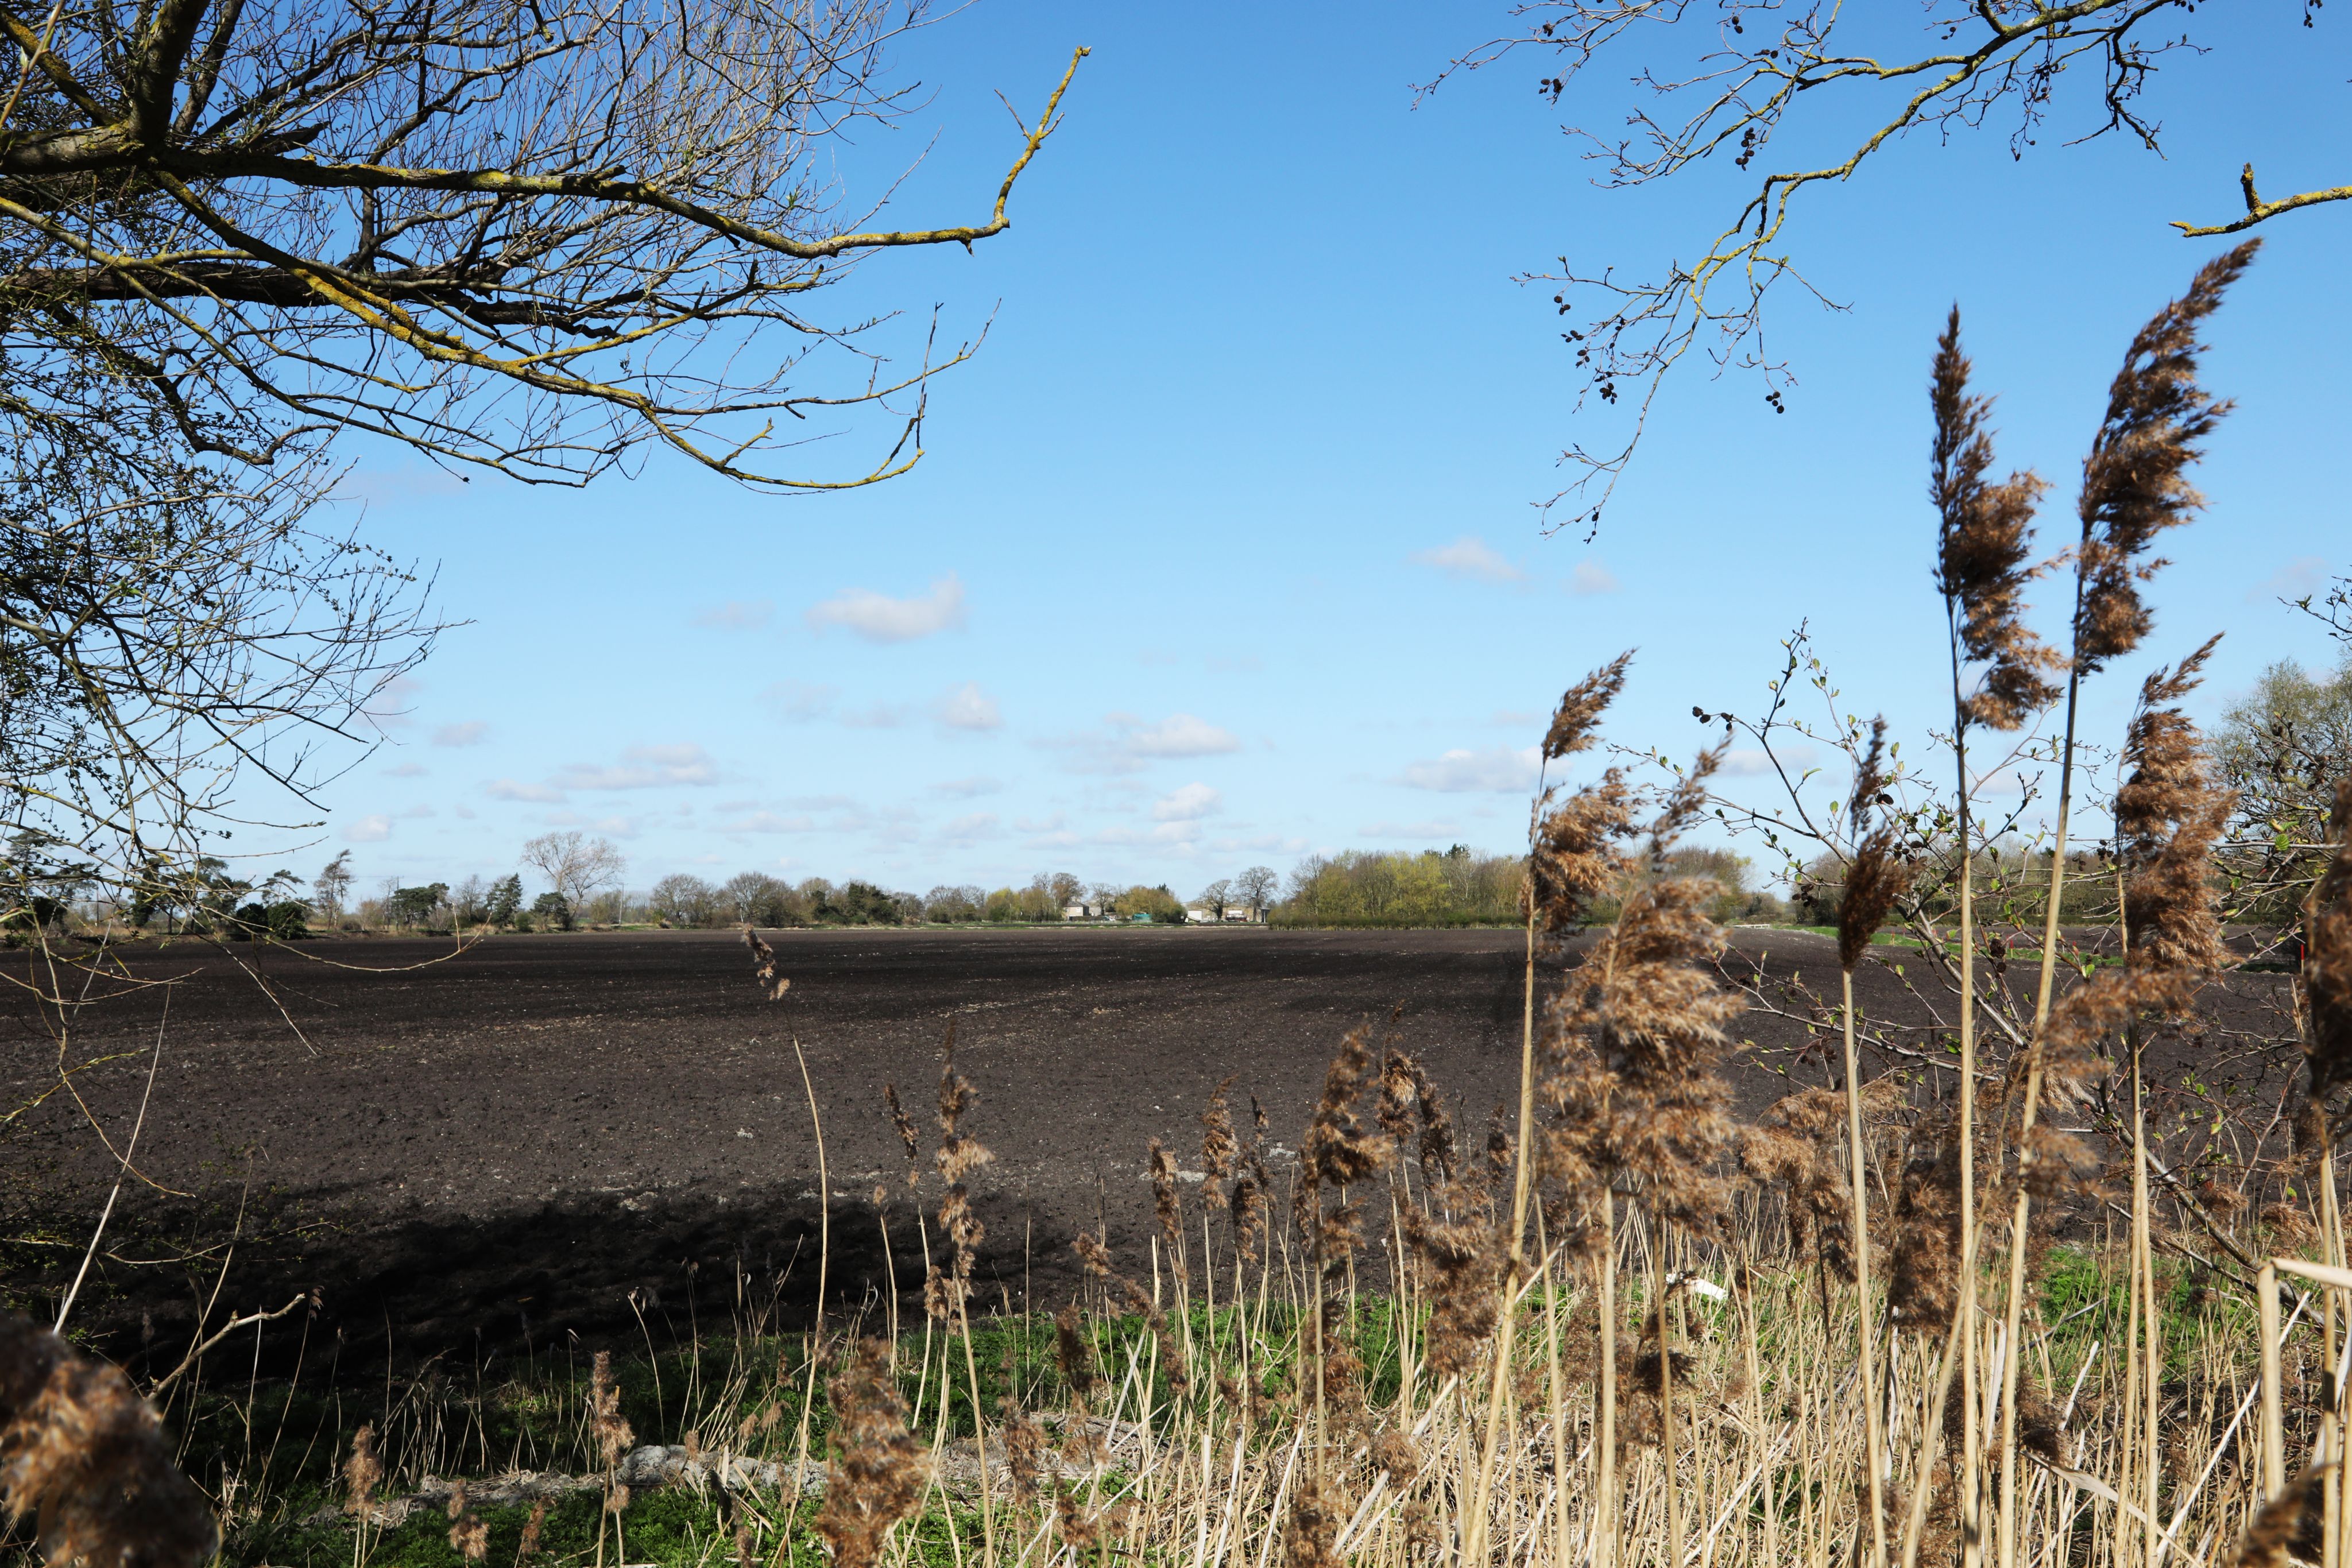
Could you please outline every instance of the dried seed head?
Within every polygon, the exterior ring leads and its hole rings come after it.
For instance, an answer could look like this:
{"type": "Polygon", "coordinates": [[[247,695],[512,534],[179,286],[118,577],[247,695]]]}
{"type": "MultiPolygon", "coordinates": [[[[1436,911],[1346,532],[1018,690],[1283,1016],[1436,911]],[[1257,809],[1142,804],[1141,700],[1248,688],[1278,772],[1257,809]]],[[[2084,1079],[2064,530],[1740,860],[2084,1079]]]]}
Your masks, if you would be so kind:
{"type": "Polygon", "coordinates": [[[381,1466],[373,1448],[374,1433],[372,1423],[364,1423],[354,1435],[351,1453],[343,1467],[345,1488],[344,1511],[364,1521],[373,1516],[374,1490],[381,1479],[381,1466]]]}
{"type": "Polygon", "coordinates": [[[1853,971],[1909,884],[1912,871],[1898,859],[1899,830],[1886,789],[1891,780],[1884,770],[1885,722],[1882,716],[1874,722],[1868,749],[1857,773],[1848,809],[1848,828],[1856,843],[1853,858],[1847,868],[1839,905],[1839,956],[1842,969],[1853,971]],[[1889,809],[1873,827],[1872,819],[1882,807],[1889,809]]]}
{"type": "Polygon", "coordinates": [[[488,1530],[488,1524],[473,1512],[467,1500],[465,1480],[454,1481],[446,1508],[447,1516],[452,1522],[447,1534],[448,1544],[467,1563],[480,1563],[486,1555],[488,1530]]]}
{"type": "Polygon", "coordinates": [[[2153,622],[2137,585],[2161,562],[2140,559],[2161,531],[2185,522],[2204,502],[2184,475],[2200,454],[2197,445],[2230,410],[2230,403],[2215,399],[2196,382],[2199,328],[2251,261],[2261,242],[2251,239],[2205,264],[2182,298],[2167,304],[2136,336],[2111,389],[2107,412],[2084,463],[2078,510],[2083,527],[2075,630],[2075,669],[2085,675],[2137,646],[2153,622]]]}
{"type": "Polygon", "coordinates": [[[534,1501],[521,1531],[517,1556],[517,1563],[524,1562],[536,1555],[541,1549],[541,1538],[549,1508],[548,1500],[543,1497],[534,1501]]]}
{"type": "Polygon", "coordinates": [[[1189,1290],[1189,1271],[1185,1263],[1184,1228],[1177,1186],[1179,1168],[1174,1155],[1155,1138],[1149,1145],[1149,1175],[1153,1192],[1155,1215],[1167,1249],[1167,1256],[1180,1294],[1189,1290]]]}
{"type": "Polygon", "coordinates": [[[612,1374],[610,1351],[599,1350],[593,1358],[589,1402],[591,1436],[608,1471],[614,1469],[635,1438],[630,1424],[619,1414],[620,1390],[612,1374]]]}
{"type": "Polygon", "coordinates": [[[1588,748],[1595,742],[1594,729],[1601,716],[1622,691],[1633,653],[1629,650],[1567,690],[1558,706],[1541,747],[1544,760],[1554,760],[1588,748]]]}
{"type": "Polygon", "coordinates": [[[2000,484],[1987,483],[1994,451],[1985,423],[1991,401],[1967,392],[1970,364],[1959,347],[1959,312],[1955,306],[1938,344],[1930,389],[1936,428],[1931,461],[1931,495],[1938,512],[1937,587],[1948,601],[1960,653],[1966,660],[1989,665],[1977,689],[1961,706],[1967,719],[2011,731],[2060,694],[2049,674],[2063,659],[2036,640],[2021,624],[2022,591],[2040,570],[2027,565],[2033,511],[2047,485],[2030,472],[2016,473],[2000,484]]]}
{"type": "Polygon", "coordinates": [[[1093,1354],[1084,1333],[1084,1318],[1076,1302],[1066,1303],[1055,1317],[1057,1364],[1064,1381],[1075,1399],[1082,1404],[1090,1396],[1097,1381],[1093,1354]]]}
{"type": "Polygon", "coordinates": [[[2312,894],[2305,918],[2302,979],[2309,1017],[2305,1045],[2310,1098],[2322,1103],[2335,1086],[2352,1076],[2352,774],[2337,784],[2331,821],[2336,851],[2312,894]]]}
{"type": "Polygon", "coordinates": [[[905,1109],[894,1083],[886,1082],[886,1102],[896,1130],[905,1148],[908,1161],[908,1178],[910,1187],[918,1185],[920,1157],[920,1139],[916,1124],[905,1109]]]}
{"type": "Polygon", "coordinates": [[[217,1541],[206,1500],[174,1468],[155,1416],[117,1368],[84,1358],[54,1333],[12,1315],[0,1314],[0,1500],[15,1519],[31,1515],[39,1551],[52,1563],[78,1562],[100,1568],[192,1568],[212,1556],[217,1541]]]}
{"type": "Polygon", "coordinates": [[[1468,1374],[1480,1348],[1496,1329],[1507,1251],[1481,1194],[1458,1185],[1433,1196],[1428,1210],[1409,1206],[1401,1212],[1402,1236],[1413,1258],[1428,1271],[1423,1291],[1430,1309],[1423,1352],[1430,1372],[1438,1378],[1468,1374]]]}
{"type": "Polygon", "coordinates": [[[1622,844],[1633,832],[1633,794],[1621,769],[1612,768],[1598,782],[1576,790],[1553,807],[1549,791],[1537,802],[1537,818],[1531,836],[1528,896],[1546,930],[1560,933],[1579,926],[1592,901],[1613,890],[1625,874],[1629,862],[1622,844]]]}
{"type": "Polygon", "coordinates": [[[755,977],[761,982],[770,1000],[781,1000],[792,984],[789,977],[777,975],[777,956],[772,946],[748,925],[744,928],[746,942],[753,956],[755,977]]]}
{"type": "Polygon", "coordinates": [[[906,1429],[906,1411],[890,1372],[890,1347],[885,1340],[860,1339],[827,1382],[827,1395],[835,1417],[835,1469],[814,1524],[832,1548],[834,1562],[845,1568],[867,1568],[881,1559],[890,1530],[914,1511],[929,1480],[926,1449],[906,1429]]]}
{"type": "Polygon", "coordinates": [[[1234,1078],[1229,1074],[1213,1092],[1200,1119],[1202,1129],[1202,1155],[1206,1202],[1221,1201],[1224,1196],[1223,1183],[1233,1176],[1240,1152],[1227,1096],[1234,1078]]]}
{"type": "Polygon", "coordinates": [[[2200,683],[2203,665],[2220,639],[2217,635],[2172,670],[2158,669],[2147,678],[2126,737],[2124,761],[2130,773],[2116,796],[2115,817],[2125,875],[2125,909],[2132,961],[2170,970],[2209,975],[2229,960],[2220,928],[2216,897],[2209,883],[2210,852],[2237,802],[2234,794],[2215,786],[2198,729],[2174,704],[2200,683]]]}

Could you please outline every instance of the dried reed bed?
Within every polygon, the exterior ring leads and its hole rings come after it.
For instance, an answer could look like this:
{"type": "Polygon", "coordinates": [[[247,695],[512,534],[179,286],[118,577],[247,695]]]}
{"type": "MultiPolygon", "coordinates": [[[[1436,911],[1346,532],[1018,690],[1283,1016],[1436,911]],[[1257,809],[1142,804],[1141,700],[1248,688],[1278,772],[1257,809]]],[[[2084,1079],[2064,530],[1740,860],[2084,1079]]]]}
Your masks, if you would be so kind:
{"type": "MultiPolygon", "coordinates": [[[[629,1376],[601,1353],[565,1384],[513,1384],[498,1396],[537,1408],[492,1435],[486,1401],[400,1396],[353,1437],[294,1462],[297,1476],[339,1467],[337,1539],[353,1561],[666,1562],[873,1565],[1484,1563],[2130,1568],[2351,1561],[2352,1291],[2335,1154],[2352,1038],[2352,783],[2336,799],[2335,859],[2309,896],[2295,1039],[2309,1065],[2294,1156],[2266,1176],[2284,1199],[2239,1222],[2172,1179],[2158,1183],[2139,1063],[2158,1032],[2189,1030],[2225,963],[2208,863],[2228,807],[2182,708],[2212,643],[2144,682],[2113,804],[2121,961],[2059,977],[2081,685],[2152,635],[2147,547],[2200,504],[2184,476],[2225,405],[2197,384],[2198,333],[2253,249],[2219,257],[2133,341],[2084,468],[2080,538],[2061,560],[2031,565],[2035,476],[1993,482],[1988,402],[1971,392],[1955,314],[1932,373],[1940,588],[1950,617],[1958,791],[1923,841],[1882,725],[1869,727],[1826,840],[1840,871],[1840,1086],[1793,1092],[1751,1127],[1734,1125],[1720,1070],[1742,998],[1724,982],[1711,883],[1672,873],[1677,844],[1708,811],[1715,750],[1649,789],[1612,766],[1575,789],[1544,784],[1530,811],[1519,1103],[1472,1134],[1403,1040],[1368,1022],[1340,1040],[1290,1161],[1221,1088],[1202,1109],[1198,1157],[1156,1143],[1149,1154],[1157,1231],[1134,1257],[1078,1237],[1086,1291],[1049,1322],[974,1311],[986,1112],[946,1051],[929,1132],[885,1088],[908,1159],[907,1189],[876,1189],[879,1222],[914,1229],[926,1278],[892,1282],[866,1311],[783,1336],[749,1299],[720,1343],[642,1364],[638,1429],[678,1441],[634,1452],[629,1376]],[[2063,706],[2053,884],[2029,1012],[1979,984],[1969,742],[2063,706]],[[1958,865],[1955,1096],[1864,1073],[1851,978],[1928,856],[1958,865]],[[2072,570],[2068,646],[2046,648],[2023,630],[2024,591],[2046,571],[2072,570]],[[1539,980],[1598,904],[1615,911],[1551,980],[1539,980]],[[690,1505],[666,1504],[646,1476],[688,1481],[690,1505]]],[[[111,1475],[65,1415],[18,1397],[7,1495],[69,1553],[111,1475]]],[[[1541,743],[1547,770],[1594,750],[1630,654],[1569,688],[1541,743]]],[[[272,1459],[204,1474],[230,1533],[271,1513],[272,1459]]],[[[755,935],[757,980],[772,998],[789,984],[755,935]]],[[[146,1417],[121,1390],[113,1430],[146,1417]]]]}

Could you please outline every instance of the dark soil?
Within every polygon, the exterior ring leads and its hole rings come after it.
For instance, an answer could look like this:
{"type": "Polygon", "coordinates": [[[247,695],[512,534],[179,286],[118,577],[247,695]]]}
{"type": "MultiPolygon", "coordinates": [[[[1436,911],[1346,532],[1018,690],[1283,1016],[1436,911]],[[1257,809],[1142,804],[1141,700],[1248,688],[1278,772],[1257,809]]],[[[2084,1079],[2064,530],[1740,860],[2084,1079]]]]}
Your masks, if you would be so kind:
{"type": "MultiPolygon", "coordinates": [[[[1196,1169],[1202,1108],[1228,1077],[1244,1127],[1255,1094],[1276,1146],[1291,1148],[1340,1036],[1365,1020],[1422,1057],[1475,1143],[1489,1112],[1516,1097],[1524,955],[1517,932],[1046,930],[1029,932],[827,931],[773,935],[791,992],[768,1002],[738,938],[710,933],[499,937],[455,954],[425,941],[331,941],[236,952],[262,978],[201,944],[139,950],[134,973],[180,982],[97,1000],[75,1022],[68,1063],[123,1051],[0,1127],[14,1287],[20,1304],[56,1300],[115,1177],[115,1156],[138,1116],[156,1038],[164,1042],[128,1183],[75,1319],[128,1359],[175,1357],[228,1261],[215,1319],[315,1288],[323,1303],[312,1326],[357,1359],[638,1331],[636,1313],[677,1333],[772,1299],[789,1322],[814,1302],[820,1221],[817,1146],[793,1041],[805,1052],[831,1179],[829,1292],[845,1305],[919,1289],[922,1263],[884,1084],[896,1083],[930,1150],[941,1041],[953,1025],[957,1063],[981,1095],[965,1124],[996,1156],[973,1183],[990,1231],[982,1264],[988,1302],[1055,1304],[1070,1289],[1072,1234],[1104,1224],[1124,1267],[1149,1272],[1149,1143],[1162,1138],[1196,1169]]],[[[1732,1071],[1743,1114],[1799,1082],[1832,1081],[1799,1024],[1751,1012],[1732,1071]]],[[[2220,1036],[2158,1070],[2229,1077],[2252,1103],[2275,1101],[2292,1063],[2220,1036]]],[[[8,1109],[57,1086],[58,1049],[33,1009],[23,1005],[1,1025],[8,1109]]],[[[1802,933],[1739,931],[1730,962],[1835,988],[1832,945],[1802,933]]],[[[2256,1031],[2284,980],[2256,975],[2234,982],[2223,1021],[2256,1031]]],[[[1892,970],[1873,965],[1859,978],[1873,1016],[1926,1019],[1892,970]]]]}

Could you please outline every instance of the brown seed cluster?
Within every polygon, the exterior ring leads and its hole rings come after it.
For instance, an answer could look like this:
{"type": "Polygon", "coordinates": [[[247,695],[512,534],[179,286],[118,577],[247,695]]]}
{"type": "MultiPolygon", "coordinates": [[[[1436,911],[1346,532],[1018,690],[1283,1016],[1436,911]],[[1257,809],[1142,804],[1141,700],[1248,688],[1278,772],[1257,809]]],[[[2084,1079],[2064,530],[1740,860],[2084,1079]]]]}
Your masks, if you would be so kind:
{"type": "Polygon", "coordinates": [[[2323,1103],[2334,1086],[2352,1077],[2352,776],[2338,783],[2330,823],[2336,849],[2313,893],[2305,920],[2302,981],[2308,1015],[2305,1046],[2310,1094],[2315,1105],[2323,1103]]]}
{"type": "Polygon", "coordinates": [[[118,1369],[83,1357],[53,1333],[10,1314],[0,1314],[0,1498],[13,1517],[32,1516],[40,1550],[53,1563],[79,1562],[99,1568],[189,1568],[211,1557],[215,1542],[215,1521],[204,1497],[174,1467],[156,1417],[118,1369]]]}
{"type": "Polygon", "coordinates": [[[1853,971],[1909,885],[1912,872],[1899,855],[1899,822],[1891,810],[1892,798],[1885,792],[1891,780],[1885,771],[1885,722],[1883,716],[1874,722],[1867,752],[1857,773],[1848,808],[1848,826],[1856,846],[1846,872],[1840,900],[1838,941],[1841,968],[1853,971]]]}
{"type": "Polygon", "coordinates": [[[755,977],[761,982],[770,1000],[781,1000],[792,985],[789,977],[779,975],[777,956],[772,946],[751,926],[745,925],[745,938],[753,958],[755,977]]]}
{"type": "Polygon", "coordinates": [[[986,1232],[971,1204],[966,1176],[993,1157],[985,1146],[960,1131],[961,1121],[978,1098],[971,1085],[953,1067],[954,1033],[951,1025],[945,1043],[938,1100],[938,1119],[942,1137],[935,1154],[935,1164],[947,1186],[938,1216],[940,1227],[951,1248],[945,1270],[934,1262],[926,1279],[926,1306],[932,1318],[944,1322],[953,1317],[967,1303],[978,1247],[986,1232]]]}
{"type": "Polygon", "coordinates": [[[2201,455],[2197,445],[2231,408],[2197,384],[2198,329],[2251,261],[2262,242],[2251,239],[2204,265],[2182,298],[2167,304],[2136,336],[2111,389],[2107,411],[2084,463],[2078,508],[2083,528],[2078,565],[2080,587],[2075,620],[2075,669],[2085,675],[2137,646],[2153,623],[2137,585],[2162,562],[2141,560],[2162,530],[2183,524],[2204,502],[2185,472],[2201,455]]]}
{"type": "Polygon", "coordinates": [[[2130,773],[2116,795],[2115,817],[2125,875],[2125,915],[2132,955],[2156,970],[2186,974],[2209,974],[2226,963],[2213,889],[2209,885],[2211,852],[2237,801],[2233,792],[2216,787],[2199,731],[2175,704],[2200,683],[2202,667],[2220,640],[2217,635],[2171,670],[2157,669],[2143,684],[2138,707],[2127,732],[2124,760],[2130,773]]]}
{"type": "Polygon", "coordinates": [[[906,1429],[906,1410],[891,1374],[889,1344],[881,1339],[859,1339],[827,1382],[827,1395],[834,1416],[835,1472],[814,1526],[832,1548],[833,1561],[842,1568],[866,1568],[881,1559],[890,1529],[914,1512],[929,1481],[928,1456],[921,1444],[906,1429]]]}
{"type": "Polygon", "coordinates": [[[1956,637],[1964,659],[1988,666],[1977,690],[1960,705],[1966,719],[2000,730],[2013,730],[2060,695],[2051,676],[2063,658],[2033,637],[2022,625],[2023,591],[2040,572],[2028,563],[2032,517],[2047,483],[2027,470],[1997,483],[1987,481],[1995,454],[1986,422],[1992,401],[1967,392],[1970,363],[1960,349],[1958,309],[1954,307],[1937,347],[1930,386],[1935,431],[1931,460],[1931,496],[1938,513],[1937,588],[1953,608],[1956,637]]]}

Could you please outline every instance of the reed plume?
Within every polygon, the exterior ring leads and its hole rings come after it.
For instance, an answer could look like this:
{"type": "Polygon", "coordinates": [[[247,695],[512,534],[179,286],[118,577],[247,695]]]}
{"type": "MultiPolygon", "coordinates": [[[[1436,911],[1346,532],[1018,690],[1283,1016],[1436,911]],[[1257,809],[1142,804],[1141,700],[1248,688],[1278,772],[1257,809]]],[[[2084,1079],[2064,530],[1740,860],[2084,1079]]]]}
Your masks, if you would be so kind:
{"type": "Polygon", "coordinates": [[[915,1511],[929,1482],[927,1452],[907,1429],[905,1407],[891,1375],[891,1349],[886,1341],[866,1337],[856,1342],[826,1385],[834,1418],[835,1468],[814,1527],[832,1548],[833,1561],[843,1568],[868,1568],[882,1558],[890,1531],[915,1511]]]}
{"type": "Polygon", "coordinates": [[[206,1499],[176,1469],[155,1415],[117,1368],[83,1357],[55,1333],[12,1314],[0,1314],[0,1499],[13,1518],[33,1517],[38,1547],[52,1563],[79,1562],[96,1568],[192,1568],[213,1555],[217,1537],[206,1499]]]}
{"type": "Polygon", "coordinates": [[[2175,704],[2201,683],[2202,668],[2221,639],[2218,634],[2172,669],[2160,668],[2147,677],[2126,737],[2123,759],[2130,773],[2117,791],[2114,812],[2124,876],[2125,921],[2131,960],[2147,970],[2186,977],[2209,976],[2227,963],[2215,895],[2209,883],[2211,853],[2236,804],[2236,795],[2215,785],[2200,732],[2175,704]]]}
{"type": "Polygon", "coordinates": [[[2321,1110],[2335,1085],[2352,1079],[2352,775],[2338,782],[2330,822],[2336,849],[2309,897],[2305,917],[2305,949],[2300,970],[2307,1019],[2305,1035],[2309,1100],[2321,1110]]]}
{"type": "Polygon", "coordinates": [[[986,1232],[972,1206],[966,1177],[993,1157],[990,1150],[961,1130],[961,1118],[978,1100],[975,1090],[953,1066],[954,1031],[950,1025],[945,1040],[937,1103],[940,1139],[934,1155],[934,1163],[946,1186],[938,1216],[941,1231],[951,1246],[945,1269],[934,1263],[926,1279],[926,1307],[932,1317],[944,1322],[956,1315],[967,1302],[977,1250],[986,1232]]]}
{"type": "Polygon", "coordinates": [[[791,978],[778,975],[778,960],[774,949],[748,924],[744,928],[746,942],[753,958],[755,977],[761,981],[770,1001],[781,1000],[791,987],[791,978]]]}
{"type": "Polygon", "coordinates": [[[466,1563],[479,1563],[487,1553],[488,1525],[472,1511],[467,1496],[467,1484],[462,1479],[454,1482],[446,1508],[446,1517],[452,1521],[446,1536],[449,1545],[466,1563]]]}
{"type": "Polygon", "coordinates": [[[905,1109],[893,1082],[885,1083],[886,1103],[896,1131],[905,1150],[908,1162],[908,1182],[910,1188],[919,1185],[920,1155],[920,1137],[913,1119],[905,1109]]]}
{"type": "Polygon", "coordinates": [[[2140,559],[2162,531],[2180,525],[2203,506],[2203,496],[2185,478],[2187,467],[2202,455],[2198,446],[2233,406],[2206,392],[2197,382],[2200,327],[2251,262],[2262,242],[2244,242],[2200,267],[2185,295],[2163,308],[2137,335],[2111,387],[2107,411],[2084,464],[2077,510],[2082,525],[2073,664],[2076,674],[2088,674],[2138,645],[2153,623],[2137,585],[2164,562],[2140,559]]]}
{"type": "Polygon", "coordinates": [[[1987,420],[1993,400],[1968,392],[1971,364],[1960,347],[1958,308],[1954,306],[1937,346],[1931,379],[1931,406],[1934,417],[1930,494],[1939,517],[1936,582],[1950,613],[1955,662],[1986,665],[1976,689],[1959,701],[1962,719],[2009,731],[2055,700],[2061,691],[2050,676],[2063,660],[2022,626],[2023,592],[2042,570],[2030,564],[2032,518],[2048,483],[2030,471],[2018,471],[2000,482],[1987,480],[1995,455],[1987,420]]]}
{"type": "Polygon", "coordinates": [[[381,1466],[374,1450],[374,1428],[373,1423],[363,1423],[354,1434],[350,1455],[343,1466],[344,1493],[343,1511],[364,1523],[373,1517],[373,1494],[382,1474],[381,1466]]]}

